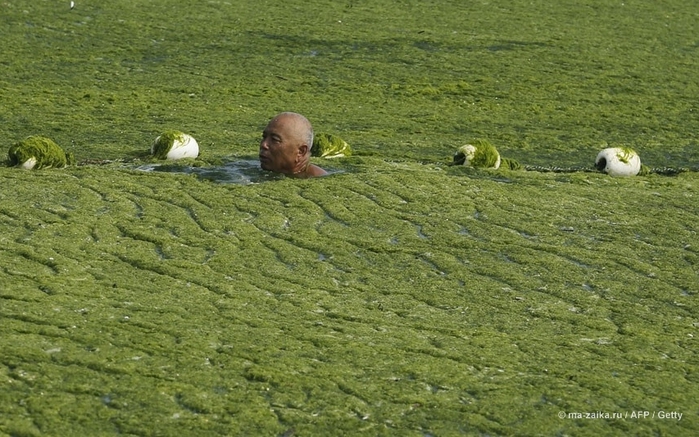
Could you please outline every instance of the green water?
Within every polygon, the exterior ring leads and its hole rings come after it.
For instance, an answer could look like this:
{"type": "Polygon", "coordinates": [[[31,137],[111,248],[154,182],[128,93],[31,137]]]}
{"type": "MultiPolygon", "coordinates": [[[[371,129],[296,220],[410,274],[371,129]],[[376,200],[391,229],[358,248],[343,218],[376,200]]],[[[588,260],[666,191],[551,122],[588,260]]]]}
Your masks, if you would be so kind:
{"type": "Polygon", "coordinates": [[[649,167],[697,167],[699,5],[678,1],[461,1],[235,2],[115,1],[107,3],[40,1],[0,2],[0,131],[7,147],[31,134],[50,137],[82,162],[123,159],[131,162],[34,171],[0,167],[0,436],[131,435],[402,435],[694,435],[699,432],[698,313],[697,172],[616,179],[600,174],[477,170],[446,166],[457,147],[474,138],[488,138],[504,156],[535,166],[589,166],[604,145],[633,147],[649,167]],[[318,131],[342,136],[359,156],[317,163],[335,174],[311,181],[268,177],[258,184],[219,184],[191,174],[137,171],[155,137],[166,130],[181,130],[197,138],[203,154],[195,165],[254,159],[261,130],[274,114],[288,109],[306,114],[318,131]],[[574,418],[587,412],[622,415],[615,419],[574,418]],[[663,413],[682,413],[682,419],[659,419],[663,413]]]}

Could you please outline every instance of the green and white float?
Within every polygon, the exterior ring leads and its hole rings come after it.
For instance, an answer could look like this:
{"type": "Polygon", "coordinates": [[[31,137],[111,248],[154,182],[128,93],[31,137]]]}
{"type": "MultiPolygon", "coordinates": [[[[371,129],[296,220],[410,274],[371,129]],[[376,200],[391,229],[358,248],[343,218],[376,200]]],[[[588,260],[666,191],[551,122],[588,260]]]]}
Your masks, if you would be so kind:
{"type": "Polygon", "coordinates": [[[182,132],[173,130],[164,132],[156,138],[151,147],[151,155],[158,159],[176,160],[186,158],[196,158],[199,154],[199,147],[197,141],[191,136],[182,132]]]}
{"type": "Polygon", "coordinates": [[[595,162],[596,169],[605,173],[611,176],[636,176],[641,170],[641,163],[640,158],[636,152],[632,149],[624,147],[604,148],[597,156],[595,162]]]}
{"type": "Polygon", "coordinates": [[[495,147],[488,141],[483,139],[479,139],[460,147],[455,154],[453,158],[453,164],[458,165],[469,166],[479,168],[488,168],[499,169],[501,162],[501,158],[499,153],[495,147]]]}
{"type": "Polygon", "coordinates": [[[28,169],[55,168],[62,168],[76,163],[72,153],[67,153],[51,139],[41,136],[31,136],[12,145],[8,151],[8,164],[19,168],[28,169]]]}

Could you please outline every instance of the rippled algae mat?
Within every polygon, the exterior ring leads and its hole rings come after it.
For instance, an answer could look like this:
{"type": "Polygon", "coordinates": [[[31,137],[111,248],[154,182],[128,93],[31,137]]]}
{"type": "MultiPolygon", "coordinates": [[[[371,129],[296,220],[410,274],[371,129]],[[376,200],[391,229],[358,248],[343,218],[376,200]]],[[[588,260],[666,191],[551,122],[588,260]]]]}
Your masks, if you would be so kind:
{"type": "Polygon", "coordinates": [[[62,170],[0,169],[0,436],[122,435],[297,435],[696,435],[699,431],[699,365],[697,357],[699,271],[698,172],[616,179],[600,174],[476,170],[446,166],[456,147],[475,137],[489,138],[506,157],[541,166],[589,166],[603,144],[633,146],[650,167],[692,167],[698,164],[699,5],[683,1],[506,1],[188,2],[158,1],[66,2],[36,0],[0,2],[0,132],[8,145],[29,135],[48,135],[84,164],[62,170]],[[306,113],[318,131],[338,134],[351,143],[360,156],[317,163],[337,173],[315,180],[276,179],[249,185],[215,183],[192,175],[135,170],[154,137],[170,128],[194,134],[202,147],[201,166],[254,157],[261,129],[274,114],[285,109],[306,113]],[[105,166],[87,163],[123,159],[105,166]]]}

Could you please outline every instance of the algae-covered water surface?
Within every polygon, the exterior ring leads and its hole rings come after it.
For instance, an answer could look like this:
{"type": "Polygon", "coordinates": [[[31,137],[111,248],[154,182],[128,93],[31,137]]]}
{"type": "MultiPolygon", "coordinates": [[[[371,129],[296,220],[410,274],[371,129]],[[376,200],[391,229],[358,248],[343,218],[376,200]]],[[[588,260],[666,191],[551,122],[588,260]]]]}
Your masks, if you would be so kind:
{"type": "Polygon", "coordinates": [[[415,435],[696,435],[699,431],[698,295],[699,291],[698,162],[699,5],[682,1],[360,1],[163,1],[63,2],[42,0],[0,2],[0,131],[7,147],[34,134],[52,139],[79,163],[63,169],[0,168],[0,436],[119,435],[415,435]],[[329,177],[301,181],[262,173],[254,162],[261,130],[272,116],[288,109],[306,114],[319,132],[340,136],[352,146],[354,157],[313,161],[331,172],[329,177]],[[678,174],[612,178],[600,173],[477,169],[448,165],[457,148],[477,138],[488,139],[503,156],[537,168],[592,167],[596,153],[607,145],[634,148],[647,166],[691,169],[678,174]],[[146,157],[154,138],[170,129],[188,133],[199,141],[201,157],[179,166],[161,166],[146,157]]]}

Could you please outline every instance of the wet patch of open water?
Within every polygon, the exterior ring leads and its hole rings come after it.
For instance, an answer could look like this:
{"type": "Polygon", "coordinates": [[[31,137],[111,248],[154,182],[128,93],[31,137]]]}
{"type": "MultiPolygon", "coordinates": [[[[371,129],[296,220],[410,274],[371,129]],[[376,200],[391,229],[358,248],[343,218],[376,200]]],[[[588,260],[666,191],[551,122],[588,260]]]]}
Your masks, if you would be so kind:
{"type": "MultiPolygon", "coordinates": [[[[171,164],[150,163],[137,167],[138,170],[149,172],[165,172],[172,173],[193,174],[202,179],[224,184],[234,184],[245,185],[283,179],[285,175],[262,170],[257,160],[241,159],[243,160],[230,161],[218,166],[200,167],[183,165],[171,164]]],[[[337,170],[326,170],[330,175],[344,172],[337,170]]]]}

